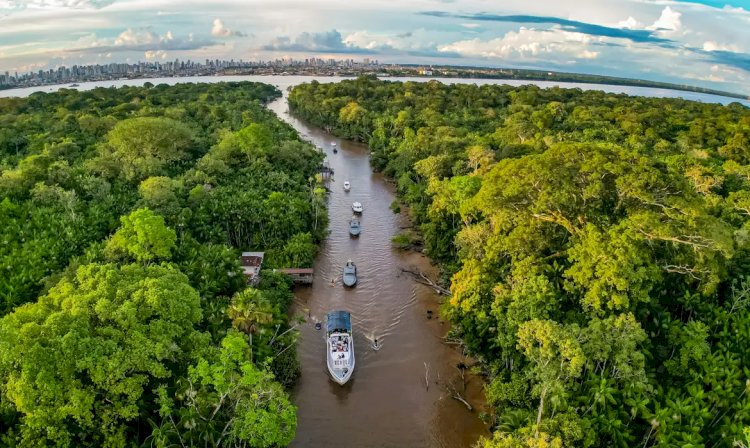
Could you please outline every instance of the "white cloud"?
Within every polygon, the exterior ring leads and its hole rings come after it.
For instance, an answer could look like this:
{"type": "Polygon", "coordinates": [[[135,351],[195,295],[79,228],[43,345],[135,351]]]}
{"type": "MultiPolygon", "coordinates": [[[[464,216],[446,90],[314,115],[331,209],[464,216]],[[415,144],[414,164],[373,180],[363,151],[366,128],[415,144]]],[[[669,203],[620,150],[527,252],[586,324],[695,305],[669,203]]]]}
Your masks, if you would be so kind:
{"type": "Polygon", "coordinates": [[[234,31],[226,27],[222,19],[216,18],[215,20],[214,18],[211,34],[216,37],[244,36],[247,34],[238,31],[234,31]]]}
{"type": "Polygon", "coordinates": [[[635,19],[631,16],[629,16],[626,20],[618,22],[617,27],[627,29],[641,29],[643,26],[643,24],[635,19]]]}
{"type": "Polygon", "coordinates": [[[682,13],[674,10],[670,6],[666,6],[662,11],[660,17],[648,29],[657,30],[679,31],[681,29],[682,25],[681,19],[682,13]]]}
{"type": "Polygon", "coordinates": [[[162,60],[166,59],[168,55],[165,51],[161,50],[156,50],[158,51],[148,51],[144,52],[144,56],[147,60],[162,59],[162,60]]]}
{"type": "Polygon", "coordinates": [[[122,32],[114,41],[114,45],[119,46],[131,46],[154,45],[159,45],[173,40],[174,38],[170,30],[164,36],[160,36],[156,33],[147,29],[136,29],[128,28],[127,30],[122,32]]]}
{"type": "Polygon", "coordinates": [[[551,30],[538,30],[521,27],[518,31],[509,31],[502,37],[489,40],[474,39],[459,41],[446,45],[439,46],[437,50],[447,53],[456,53],[466,57],[535,59],[541,57],[559,59],[562,55],[567,61],[570,57],[584,59],[593,59],[599,57],[599,52],[589,48],[589,44],[597,40],[593,37],[583,33],[564,31],[558,27],[551,30]]]}
{"type": "Polygon", "coordinates": [[[733,44],[724,44],[718,43],[714,41],[707,41],[703,43],[703,50],[710,52],[715,51],[722,51],[739,52],[740,50],[738,46],[733,44]]]}
{"type": "Polygon", "coordinates": [[[0,8],[18,10],[27,8],[42,9],[68,8],[79,9],[86,9],[90,8],[97,9],[111,5],[115,0],[8,0],[0,2],[0,8]]]}
{"type": "Polygon", "coordinates": [[[480,25],[475,23],[462,23],[461,26],[470,29],[475,29],[480,27],[480,25]]]}

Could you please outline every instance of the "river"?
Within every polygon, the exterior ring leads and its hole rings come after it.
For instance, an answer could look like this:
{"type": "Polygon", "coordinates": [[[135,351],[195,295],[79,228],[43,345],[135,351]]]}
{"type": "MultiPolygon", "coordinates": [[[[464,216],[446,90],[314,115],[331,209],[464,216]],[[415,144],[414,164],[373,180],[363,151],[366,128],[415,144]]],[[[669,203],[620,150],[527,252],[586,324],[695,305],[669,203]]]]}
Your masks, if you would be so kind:
{"type": "Polygon", "coordinates": [[[379,175],[372,172],[367,149],[364,145],[336,138],[289,115],[285,96],[268,106],[313,143],[325,148],[329,164],[335,172],[328,201],[330,234],[323,242],[316,260],[314,282],[311,287],[301,287],[296,290],[296,311],[309,315],[308,323],[302,327],[299,347],[302,375],[295,393],[295,402],[299,408],[297,435],[293,447],[469,447],[487,430],[478,417],[478,409],[470,413],[465,406],[449,396],[452,386],[475,405],[482,403],[481,382],[467,374],[468,383],[465,390],[456,365],[464,361],[456,351],[440,341],[448,326],[438,320],[438,296],[429,288],[415,282],[407,275],[401,273],[401,267],[414,268],[435,274],[427,258],[414,252],[402,252],[391,247],[391,238],[409,224],[408,219],[391,211],[389,206],[395,198],[394,188],[379,175]],[[352,379],[343,388],[330,380],[326,369],[324,330],[315,330],[314,322],[324,323],[326,312],[336,309],[347,309],[352,315],[355,344],[356,366],[352,379]],[[362,234],[357,238],[350,238],[347,223],[352,215],[351,205],[354,200],[363,203],[362,234]],[[340,281],[342,267],[348,258],[357,263],[359,278],[355,289],[344,288],[340,281]],[[370,347],[375,337],[382,348],[377,352],[370,347]],[[343,192],[344,180],[351,181],[351,192],[343,192]],[[332,152],[331,142],[337,142],[338,154],[332,152]],[[336,286],[331,286],[331,278],[338,278],[336,286]],[[428,309],[435,317],[428,320],[428,309]]]}
{"type": "MultiPolygon", "coordinates": [[[[750,100],[695,92],[646,87],[599,84],[547,81],[489,79],[426,77],[387,77],[381,79],[395,81],[410,81],[421,82],[436,80],[444,83],[471,84],[483,85],[490,84],[506,84],[514,86],[529,85],[533,84],[543,88],[553,87],[557,86],[563,88],[578,88],[584,90],[599,90],[610,93],[621,93],[636,96],[653,97],[680,98],[709,103],[727,104],[737,102],[750,107],[750,100]]],[[[79,90],[88,90],[98,87],[120,87],[126,85],[143,85],[146,81],[157,85],[162,83],[171,85],[179,83],[192,82],[197,83],[202,82],[209,83],[225,81],[252,81],[273,84],[284,90],[291,86],[310,81],[314,79],[320,82],[335,82],[350,78],[331,76],[266,75],[239,75],[237,76],[203,76],[127,79],[89,82],[83,82],[75,88],[79,90]]],[[[53,92],[61,88],[69,88],[68,84],[0,90],[0,98],[7,97],[24,97],[38,91],[53,92]]]]}

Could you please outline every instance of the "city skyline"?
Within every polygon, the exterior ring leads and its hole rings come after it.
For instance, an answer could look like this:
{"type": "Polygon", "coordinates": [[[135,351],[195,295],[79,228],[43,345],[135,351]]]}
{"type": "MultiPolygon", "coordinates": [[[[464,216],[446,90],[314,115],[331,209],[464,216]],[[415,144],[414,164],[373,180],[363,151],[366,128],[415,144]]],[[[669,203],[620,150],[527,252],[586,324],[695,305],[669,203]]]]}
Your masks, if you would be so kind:
{"type": "Polygon", "coordinates": [[[529,5],[517,0],[507,2],[434,0],[410,0],[393,6],[367,0],[355,3],[332,0],[316,2],[284,1],[221,2],[145,0],[0,0],[0,72],[23,73],[77,65],[211,59],[253,61],[303,57],[377,59],[384,63],[434,64],[535,69],[636,78],[748,93],[747,82],[750,77],[750,14],[744,1],[588,0],[574,3],[542,1],[529,5]]]}

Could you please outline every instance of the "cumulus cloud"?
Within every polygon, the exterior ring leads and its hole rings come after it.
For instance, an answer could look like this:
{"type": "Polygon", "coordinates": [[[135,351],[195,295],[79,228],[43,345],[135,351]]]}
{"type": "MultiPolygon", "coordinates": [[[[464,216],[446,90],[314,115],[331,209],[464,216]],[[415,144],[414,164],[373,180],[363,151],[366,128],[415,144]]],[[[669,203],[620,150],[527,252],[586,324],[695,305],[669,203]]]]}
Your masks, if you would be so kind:
{"type": "Polygon", "coordinates": [[[422,15],[445,18],[462,19],[490,22],[529,24],[544,24],[555,25],[567,31],[596,36],[627,39],[633,42],[642,43],[647,42],[663,44],[672,42],[657,34],[658,29],[629,29],[622,27],[613,27],[556,17],[528,15],[498,15],[485,13],[467,14],[456,14],[438,11],[429,11],[420,13],[422,15]]]}
{"type": "Polygon", "coordinates": [[[677,31],[681,29],[682,25],[681,18],[683,13],[673,10],[670,6],[666,6],[662,11],[660,17],[648,29],[655,30],[677,31]]]}
{"type": "Polygon", "coordinates": [[[144,57],[148,60],[162,59],[162,60],[166,59],[168,55],[165,51],[161,50],[156,50],[158,51],[148,51],[144,52],[144,57]]]}
{"type": "Polygon", "coordinates": [[[438,51],[456,53],[465,57],[535,59],[541,57],[557,59],[561,56],[565,58],[592,59],[599,57],[599,52],[589,47],[594,41],[593,37],[583,33],[566,31],[558,28],[551,30],[538,30],[521,27],[518,31],[509,31],[504,36],[489,40],[474,39],[459,41],[438,47],[438,51]]]}
{"type": "Polygon", "coordinates": [[[149,52],[187,50],[195,50],[219,44],[211,40],[197,39],[190,33],[185,37],[179,37],[168,31],[161,35],[148,28],[129,28],[122,32],[114,39],[98,39],[93,34],[82,37],[74,47],[65,51],[69,53],[84,53],[93,51],[102,52],[115,52],[138,51],[149,52]]]}
{"type": "Polygon", "coordinates": [[[37,9],[70,8],[79,9],[98,9],[103,8],[112,4],[115,0],[7,0],[0,3],[0,8],[15,10],[21,10],[30,7],[37,9]]]}
{"type": "Polygon", "coordinates": [[[229,37],[234,36],[243,37],[248,35],[244,33],[239,31],[234,31],[225,26],[223,20],[216,18],[215,20],[214,18],[211,34],[216,37],[229,37]]]}
{"type": "Polygon", "coordinates": [[[618,22],[618,28],[633,29],[639,29],[643,27],[643,24],[638,21],[631,16],[629,16],[626,20],[618,22]]]}
{"type": "Polygon", "coordinates": [[[345,42],[340,32],[335,29],[327,32],[303,32],[293,39],[287,36],[277,37],[260,49],[267,51],[315,52],[340,53],[371,53],[374,51],[345,42]]]}
{"type": "Polygon", "coordinates": [[[740,50],[737,45],[729,44],[724,44],[718,43],[714,41],[705,41],[702,47],[704,51],[712,52],[715,51],[722,51],[739,52],[740,50]]]}

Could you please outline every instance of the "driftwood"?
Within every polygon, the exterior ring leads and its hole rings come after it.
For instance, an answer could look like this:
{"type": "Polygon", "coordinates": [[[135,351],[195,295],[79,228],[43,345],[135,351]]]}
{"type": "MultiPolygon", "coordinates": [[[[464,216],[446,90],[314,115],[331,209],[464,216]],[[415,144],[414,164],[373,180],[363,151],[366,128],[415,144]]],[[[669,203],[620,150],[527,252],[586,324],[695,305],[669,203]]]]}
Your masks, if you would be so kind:
{"type": "Polygon", "coordinates": [[[459,401],[465,405],[469,411],[473,411],[473,407],[457,392],[453,394],[452,393],[451,397],[459,401]]]}
{"type": "Polygon", "coordinates": [[[425,380],[426,390],[429,390],[429,363],[428,365],[425,361],[425,380]]]}
{"type": "Polygon", "coordinates": [[[465,399],[462,396],[456,389],[452,382],[445,386],[448,392],[450,397],[464,404],[471,413],[474,409],[469,402],[465,399]]]}
{"type": "Polygon", "coordinates": [[[451,295],[450,291],[442,287],[428,277],[427,275],[420,271],[419,272],[401,267],[401,272],[410,274],[415,281],[421,284],[428,286],[433,289],[436,293],[447,296],[451,295]]]}

